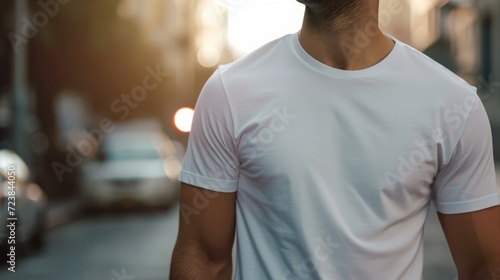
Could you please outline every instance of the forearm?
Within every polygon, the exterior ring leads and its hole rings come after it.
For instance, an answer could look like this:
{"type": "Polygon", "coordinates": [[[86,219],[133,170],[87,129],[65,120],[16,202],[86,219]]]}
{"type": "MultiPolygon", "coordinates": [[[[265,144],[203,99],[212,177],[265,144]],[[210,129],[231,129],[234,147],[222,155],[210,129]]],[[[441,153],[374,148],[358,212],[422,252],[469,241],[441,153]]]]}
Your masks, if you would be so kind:
{"type": "Polygon", "coordinates": [[[172,257],[170,276],[170,280],[230,280],[232,276],[232,264],[231,259],[224,261],[219,261],[215,262],[212,260],[204,253],[196,247],[190,246],[177,245],[174,250],[172,257]]]}

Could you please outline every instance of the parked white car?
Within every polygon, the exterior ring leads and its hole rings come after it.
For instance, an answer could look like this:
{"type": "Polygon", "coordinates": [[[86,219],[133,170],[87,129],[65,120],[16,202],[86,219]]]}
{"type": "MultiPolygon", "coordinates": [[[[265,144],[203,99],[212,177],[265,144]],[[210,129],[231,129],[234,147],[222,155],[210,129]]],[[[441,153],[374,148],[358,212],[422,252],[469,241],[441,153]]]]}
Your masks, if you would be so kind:
{"type": "Polygon", "coordinates": [[[104,139],[99,151],[97,159],[89,161],[83,164],[82,169],[81,196],[84,207],[88,209],[105,208],[117,205],[126,207],[140,205],[154,207],[167,207],[177,200],[180,185],[177,179],[179,173],[184,152],[181,144],[171,141],[167,135],[156,131],[120,131],[107,135],[104,139]]]}
{"type": "Polygon", "coordinates": [[[30,170],[24,161],[14,152],[8,149],[0,150],[0,219],[2,222],[0,229],[0,245],[1,257],[5,257],[8,248],[14,244],[16,247],[16,252],[19,253],[19,248],[28,246],[32,249],[37,250],[42,249],[44,242],[44,238],[47,204],[47,199],[46,195],[41,188],[30,180],[30,170]],[[11,232],[15,227],[15,244],[12,237],[10,240],[11,232]],[[12,221],[15,226],[7,227],[12,221]],[[18,218],[15,220],[8,220],[8,218],[18,218]]]}

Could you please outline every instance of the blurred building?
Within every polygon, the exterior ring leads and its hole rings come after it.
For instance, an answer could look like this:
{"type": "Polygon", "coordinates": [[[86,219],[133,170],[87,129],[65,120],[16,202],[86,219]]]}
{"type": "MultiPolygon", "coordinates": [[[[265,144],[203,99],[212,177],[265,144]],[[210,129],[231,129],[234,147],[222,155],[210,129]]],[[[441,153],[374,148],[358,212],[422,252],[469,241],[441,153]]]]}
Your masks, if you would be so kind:
{"type": "MultiPolygon", "coordinates": [[[[479,57],[478,73],[481,79],[480,85],[493,94],[496,105],[500,107],[500,53],[497,51],[500,50],[500,1],[494,0],[474,0],[478,14],[476,22],[477,39],[473,41],[477,43],[477,50],[479,57]]],[[[491,113],[495,113],[496,121],[500,124],[500,109],[498,109],[491,113]]]]}
{"type": "Polygon", "coordinates": [[[222,62],[227,62],[230,58],[227,42],[227,8],[221,0],[150,0],[146,1],[124,0],[118,8],[118,13],[124,17],[134,17],[140,22],[151,41],[161,46],[164,54],[164,63],[168,69],[172,69],[172,73],[177,81],[177,92],[179,99],[191,95],[196,95],[199,88],[196,77],[197,67],[211,68],[222,62]]]}
{"type": "Polygon", "coordinates": [[[478,87],[482,92],[485,100],[483,100],[490,117],[490,121],[492,125],[495,153],[496,160],[500,162],[500,52],[500,1],[496,0],[474,0],[473,2],[478,12],[476,23],[477,40],[473,40],[477,43],[477,53],[479,53],[478,78],[478,87]]]}
{"type": "Polygon", "coordinates": [[[382,0],[380,3],[380,14],[379,18],[381,28],[386,32],[394,36],[400,40],[420,50],[424,50],[437,40],[441,34],[440,31],[440,9],[448,0],[408,0],[404,1],[398,0],[382,0]]]}
{"type": "Polygon", "coordinates": [[[497,51],[500,50],[500,1],[496,0],[475,0],[474,3],[477,8],[478,12],[477,28],[479,34],[478,38],[480,54],[481,54],[480,59],[481,64],[480,69],[481,76],[487,77],[496,82],[500,82],[500,53],[497,51]]]}

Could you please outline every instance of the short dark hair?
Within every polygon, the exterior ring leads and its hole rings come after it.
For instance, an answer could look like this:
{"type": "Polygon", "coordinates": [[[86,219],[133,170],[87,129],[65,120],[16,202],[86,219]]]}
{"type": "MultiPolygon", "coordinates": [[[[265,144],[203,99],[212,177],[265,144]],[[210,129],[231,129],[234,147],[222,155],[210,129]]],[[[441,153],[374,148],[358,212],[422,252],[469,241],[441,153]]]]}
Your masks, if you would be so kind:
{"type": "MultiPolygon", "coordinates": [[[[306,6],[306,13],[310,24],[314,27],[320,29],[329,29],[334,24],[345,23],[346,27],[360,20],[364,15],[363,11],[367,10],[366,0],[296,0],[306,6]]],[[[351,26],[351,28],[355,28],[355,26],[351,26]]]]}

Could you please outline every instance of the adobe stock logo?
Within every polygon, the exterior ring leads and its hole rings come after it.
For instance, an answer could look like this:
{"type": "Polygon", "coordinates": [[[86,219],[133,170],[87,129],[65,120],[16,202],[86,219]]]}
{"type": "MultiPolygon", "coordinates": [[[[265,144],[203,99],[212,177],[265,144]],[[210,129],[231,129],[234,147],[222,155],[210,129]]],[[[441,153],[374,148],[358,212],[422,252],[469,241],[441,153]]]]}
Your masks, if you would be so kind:
{"type": "Polygon", "coordinates": [[[326,261],[332,257],[336,250],[342,246],[340,244],[333,241],[331,236],[329,234],[326,238],[318,237],[316,240],[317,244],[313,252],[313,256],[308,257],[304,259],[299,263],[295,264],[291,269],[285,272],[281,278],[281,280],[294,279],[304,279],[302,280],[310,279],[312,275],[317,271],[318,264],[326,261]]]}
{"type": "Polygon", "coordinates": [[[264,150],[265,146],[273,142],[276,135],[284,131],[297,116],[288,112],[287,106],[285,106],[279,111],[276,107],[271,111],[273,112],[272,119],[268,125],[260,130],[257,135],[249,140],[249,142],[256,150],[255,152],[264,150]]]}
{"type": "Polygon", "coordinates": [[[142,84],[138,85],[131,89],[130,94],[121,94],[120,98],[115,99],[111,104],[110,109],[113,113],[120,113],[119,120],[125,120],[130,114],[132,110],[138,107],[141,102],[145,100],[150,92],[158,88],[161,83],[163,83],[164,79],[170,76],[170,72],[163,72],[159,64],[158,64],[154,70],[151,66],[147,66],[145,70],[148,74],[144,76],[142,80],[142,84]]]}
{"type": "MultiPolygon", "coordinates": [[[[385,180],[388,185],[393,186],[403,181],[413,175],[417,168],[427,161],[431,160],[435,157],[433,148],[439,143],[442,143],[452,135],[445,131],[440,127],[436,127],[431,134],[431,139],[418,139],[414,141],[416,148],[411,151],[407,156],[399,155],[398,159],[399,163],[396,173],[388,171],[384,173],[385,180]]],[[[452,131],[457,131],[465,125],[469,113],[477,109],[481,102],[475,95],[469,95],[461,103],[457,103],[444,111],[443,110],[442,118],[452,131]]]]}
{"type": "MultiPolygon", "coordinates": [[[[53,161],[51,165],[54,172],[59,182],[63,182],[63,175],[66,173],[71,173],[82,163],[85,158],[98,148],[106,135],[112,133],[115,129],[114,122],[108,118],[102,118],[98,124],[99,126],[88,131],[83,129],[81,132],[82,139],[73,145],[66,145],[65,150],[66,154],[64,162],[53,161]]],[[[129,117],[132,111],[136,108],[148,97],[151,92],[160,86],[160,84],[171,74],[168,72],[163,72],[159,64],[154,68],[148,65],[145,69],[147,73],[142,79],[142,83],[132,88],[129,93],[121,94],[120,98],[115,99],[110,105],[110,109],[113,113],[117,113],[120,120],[124,120],[129,117]]]]}
{"type": "Polygon", "coordinates": [[[356,54],[357,55],[363,52],[363,50],[369,46],[373,38],[375,38],[378,34],[378,26],[385,27],[389,26],[394,16],[400,14],[404,10],[401,4],[400,0],[391,0],[388,4],[386,9],[381,9],[378,14],[374,11],[370,12],[369,19],[365,26],[355,35],[353,45],[345,42],[340,45],[342,51],[345,57],[349,58],[356,54]]]}
{"type": "Polygon", "coordinates": [[[134,280],[136,277],[132,275],[128,275],[126,272],[125,268],[126,267],[122,268],[121,273],[113,269],[111,272],[114,277],[110,280],[134,280]]]}
{"type": "Polygon", "coordinates": [[[22,23],[21,34],[17,34],[11,31],[7,36],[15,52],[17,53],[20,51],[20,47],[27,44],[29,40],[36,36],[39,32],[39,28],[45,27],[48,23],[50,18],[55,17],[60,11],[60,6],[66,4],[70,2],[70,0],[49,0],[47,1],[41,0],[37,2],[41,9],[33,14],[31,20],[27,17],[23,17],[20,19],[22,23]]]}
{"type": "MultiPolygon", "coordinates": [[[[134,280],[138,277],[127,272],[125,267],[122,267],[121,270],[113,269],[110,271],[99,269],[94,268],[90,269],[86,269],[84,272],[83,280],[134,280]]],[[[80,279],[82,278],[77,278],[80,279]]]]}

